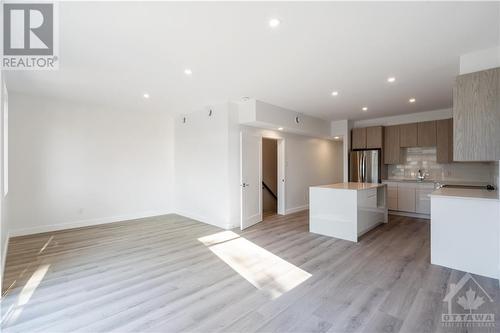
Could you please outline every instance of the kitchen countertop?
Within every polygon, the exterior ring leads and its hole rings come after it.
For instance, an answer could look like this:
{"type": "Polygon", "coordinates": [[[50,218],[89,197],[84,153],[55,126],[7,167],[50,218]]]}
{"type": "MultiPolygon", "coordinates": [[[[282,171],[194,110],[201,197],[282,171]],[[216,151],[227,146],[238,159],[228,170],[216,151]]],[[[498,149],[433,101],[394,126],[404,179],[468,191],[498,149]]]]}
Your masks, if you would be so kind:
{"type": "Polygon", "coordinates": [[[313,188],[327,188],[332,189],[349,190],[353,190],[357,191],[361,190],[365,190],[386,186],[385,184],[377,183],[366,183],[350,182],[346,182],[344,183],[340,183],[324,185],[314,186],[310,186],[313,188]]]}
{"type": "Polygon", "coordinates": [[[499,192],[498,190],[493,191],[489,191],[485,189],[472,189],[450,188],[440,188],[431,193],[431,196],[444,197],[456,198],[469,199],[474,199],[493,200],[500,201],[499,192]]]}
{"type": "Polygon", "coordinates": [[[488,182],[474,181],[461,180],[457,179],[441,180],[426,179],[422,181],[419,181],[415,179],[409,178],[395,178],[393,179],[383,179],[382,182],[403,182],[426,183],[438,183],[444,185],[455,185],[478,186],[485,186],[489,184],[488,182]]]}
{"type": "Polygon", "coordinates": [[[424,183],[435,183],[440,181],[438,181],[428,179],[422,180],[422,181],[414,179],[405,179],[400,178],[396,179],[383,179],[382,182],[407,182],[424,183]]]}

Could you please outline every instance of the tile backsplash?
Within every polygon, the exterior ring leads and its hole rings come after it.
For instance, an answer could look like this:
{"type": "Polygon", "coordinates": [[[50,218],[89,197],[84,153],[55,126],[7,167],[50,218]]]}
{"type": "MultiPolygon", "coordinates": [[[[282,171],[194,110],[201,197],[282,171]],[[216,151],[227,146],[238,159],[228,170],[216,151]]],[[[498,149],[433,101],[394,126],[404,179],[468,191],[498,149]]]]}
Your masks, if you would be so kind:
{"type": "Polygon", "coordinates": [[[423,172],[427,173],[426,178],[434,180],[460,180],[474,182],[494,183],[499,171],[498,164],[487,162],[457,162],[446,164],[438,164],[436,161],[436,147],[414,147],[405,149],[406,163],[399,165],[388,165],[388,179],[398,179],[405,178],[416,179],[419,168],[423,172]]]}

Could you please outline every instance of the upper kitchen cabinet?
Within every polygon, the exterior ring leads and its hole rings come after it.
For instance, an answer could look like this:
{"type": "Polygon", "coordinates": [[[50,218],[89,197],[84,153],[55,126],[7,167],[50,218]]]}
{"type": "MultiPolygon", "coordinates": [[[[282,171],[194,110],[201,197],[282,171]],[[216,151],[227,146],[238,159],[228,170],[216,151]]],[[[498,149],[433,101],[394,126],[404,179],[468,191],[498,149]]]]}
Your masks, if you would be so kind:
{"type": "Polygon", "coordinates": [[[417,145],[417,123],[411,123],[409,124],[404,124],[400,125],[400,146],[404,148],[409,147],[416,147],[417,145]]]}
{"type": "Polygon", "coordinates": [[[436,121],[436,128],[437,140],[436,151],[437,163],[451,163],[453,160],[453,119],[445,119],[436,121]]]}
{"type": "Polygon", "coordinates": [[[384,164],[400,164],[402,160],[400,145],[400,126],[396,125],[397,126],[390,126],[384,127],[384,164]]]}
{"type": "Polygon", "coordinates": [[[352,129],[352,141],[351,148],[354,149],[365,149],[366,147],[366,137],[367,133],[366,128],[356,128],[352,129]]]}
{"type": "Polygon", "coordinates": [[[374,127],[360,128],[356,128],[352,129],[352,140],[351,149],[381,149],[383,144],[383,126],[372,126],[374,127]]]}
{"type": "Polygon", "coordinates": [[[454,147],[453,156],[455,161],[500,161],[500,67],[493,69],[462,75],[457,78],[453,93],[453,117],[454,121],[453,136],[454,147]]]}
{"type": "Polygon", "coordinates": [[[417,123],[417,146],[422,147],[431,147],[436,146],[436,121],[429,121],[425,122],[421,122],[417,123]]]}
{"type": "Polygon", "coordinates": [[[372,126],[374,127],[370,127],[366,128],[366,148],[371,149],[381,149],[383,144],[383,127],[381,126],[372,126]]]}

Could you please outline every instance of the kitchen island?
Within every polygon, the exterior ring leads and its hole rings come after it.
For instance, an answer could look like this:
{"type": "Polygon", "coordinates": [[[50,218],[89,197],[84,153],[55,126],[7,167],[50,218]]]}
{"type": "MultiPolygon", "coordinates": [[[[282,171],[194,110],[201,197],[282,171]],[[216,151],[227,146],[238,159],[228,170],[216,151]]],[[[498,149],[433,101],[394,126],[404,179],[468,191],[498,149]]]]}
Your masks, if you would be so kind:
{"type": "Polygon", "coordinates": [[[388,213],[386,195],[386,185],[377,183],[363,183],[347,182],[334,184],[315,186],[310,187],[310,209],[309,228],[310,232],[356,242],[361,235],[372,229],[381,223],[387,223],[388,219],[388,213]]]}
{"type": "Polygon", "coordinates": [[[431,263],[496,279],[500,277],[499,266],[499,230],[500,212],[499,208],[500,196],[499,191],[489,191],[485,189],[451,188],[439,188],[431,194],[431,263]]]}

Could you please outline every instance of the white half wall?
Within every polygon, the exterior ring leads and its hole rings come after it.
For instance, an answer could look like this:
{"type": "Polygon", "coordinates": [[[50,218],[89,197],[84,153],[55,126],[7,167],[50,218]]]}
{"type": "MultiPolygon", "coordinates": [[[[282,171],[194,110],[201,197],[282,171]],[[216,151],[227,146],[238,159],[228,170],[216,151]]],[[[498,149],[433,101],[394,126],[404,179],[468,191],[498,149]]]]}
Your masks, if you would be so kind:
{"type": "Polygon", "coordinates": [[[39,98],[11,93],[9,97],[9,137],[10,143],[9,160],[9,209],[8,216],[11,236],[89,225],[170,213],[173,209],[173,118],[165,112],[113,109],[59,100],[39,98]]]}

